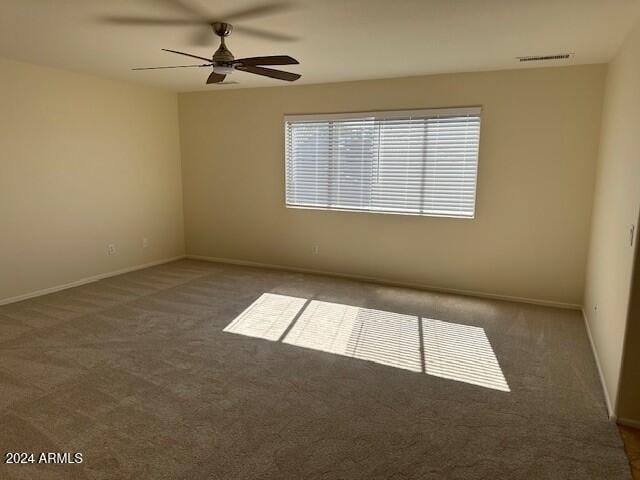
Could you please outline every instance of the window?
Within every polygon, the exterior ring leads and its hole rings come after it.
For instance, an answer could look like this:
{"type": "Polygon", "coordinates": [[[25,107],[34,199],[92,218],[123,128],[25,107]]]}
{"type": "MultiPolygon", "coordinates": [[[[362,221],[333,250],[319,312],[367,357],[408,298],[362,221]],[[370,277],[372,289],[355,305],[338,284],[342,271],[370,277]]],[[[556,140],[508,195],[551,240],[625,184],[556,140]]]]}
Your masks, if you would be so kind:
{"type": "Polygon", "coordinates": [[[290,116],[285,116],[286,180],[286,203],[288,207],[298,207],[470,218],[474,218],[481,108],[457,108],[408,111],[290,116]]]}

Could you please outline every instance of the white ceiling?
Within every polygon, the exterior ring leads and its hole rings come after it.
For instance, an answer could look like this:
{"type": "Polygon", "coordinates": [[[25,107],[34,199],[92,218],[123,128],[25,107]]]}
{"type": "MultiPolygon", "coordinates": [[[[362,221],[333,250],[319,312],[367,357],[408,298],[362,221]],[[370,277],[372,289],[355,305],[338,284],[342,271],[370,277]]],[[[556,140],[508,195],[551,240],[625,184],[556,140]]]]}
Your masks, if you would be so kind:
{"type": "MultiPolygon", "coordinates": [[[[271,14],[239,20],[233,24],[287,34],[298,39],[287,41],[256,38],[236,30],[227,43],[236,57],[279,54],[288,54],[298,59],[302,65],[287,68],[304,75],[297,83],[316,83],[452,72],[517,68],[546,65],[598,63],[609,61],[640,13],[640,0],[290,0],[287,7],[271,14]],[[514,56],[575,52],[570,61],[520,64],[514,56]]],[[[193,37],[200,29],[189,26],[124,26],[105,23],[101,18],[108,15],[185,18],[193,18],[179,5],[180,1],[206,11],[216,18],[249,7],[279,2],[267,0],[0,0],[0,56],[153,85],[179,91],[280,85],[284,82],[239,72],[232,74],[238,85],[204,86],[208,70],[196,68],[131,72],[130,67],[190,64],[189,59],[161,51],[166,48],[190,52],[210,58],[218,43],[212,32],[209,47],[193,45],[193,37]]]]}

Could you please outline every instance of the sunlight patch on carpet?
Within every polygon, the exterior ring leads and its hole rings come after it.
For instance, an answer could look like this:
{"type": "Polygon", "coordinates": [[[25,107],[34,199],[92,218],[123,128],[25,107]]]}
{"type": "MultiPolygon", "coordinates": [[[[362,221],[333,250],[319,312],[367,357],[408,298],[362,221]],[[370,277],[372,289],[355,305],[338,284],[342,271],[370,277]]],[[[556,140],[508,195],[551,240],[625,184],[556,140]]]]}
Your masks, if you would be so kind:
{"type": "Polygon", "coordinates": [[[275,341],[286,344],[372,362],[388,366],[506,392],[510,390],[495,354],[483,328],[422,317],[315,300],[265,293],[228,325],[223,331],[275,341]]]}
{"type": "Polygon", "coordinates": [[[224,329],[225,332],[232,333],[274,341],[278,341],[307,301],[303,298],[300,298],[277,294],[265,293],[246,309],[224,329]]]}

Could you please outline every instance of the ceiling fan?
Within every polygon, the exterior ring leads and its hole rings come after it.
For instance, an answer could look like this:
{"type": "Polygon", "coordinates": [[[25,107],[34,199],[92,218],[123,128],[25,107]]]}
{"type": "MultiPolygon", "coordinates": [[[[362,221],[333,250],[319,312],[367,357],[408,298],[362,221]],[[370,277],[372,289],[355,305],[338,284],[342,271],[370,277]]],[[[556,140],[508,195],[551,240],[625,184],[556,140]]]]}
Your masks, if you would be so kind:
{"type": "Polygon", "coordinates": [[[214,33],[220,37],[220,46],[210,59],[188,53],[167,49],[161,50],[197,59],[207,62],[203,64],[136,68],[132,70],[149,70],[173,68],[184,68],[195,67],[200,68],[209,67],[213,70],[207,79],[206,84],[218,84],[223,82],[227,76],[237,70],[286,81],[294,81],[299,79],[302,75],[285,71],[264,67],[267,66],[300,64],[297,60],[289,56],[281,55],[254,57],[236,59],[226,45],[225,38],[229,36],[233,29],[231,24],[223,22],[213,22],[212,26],[214,33]]]}

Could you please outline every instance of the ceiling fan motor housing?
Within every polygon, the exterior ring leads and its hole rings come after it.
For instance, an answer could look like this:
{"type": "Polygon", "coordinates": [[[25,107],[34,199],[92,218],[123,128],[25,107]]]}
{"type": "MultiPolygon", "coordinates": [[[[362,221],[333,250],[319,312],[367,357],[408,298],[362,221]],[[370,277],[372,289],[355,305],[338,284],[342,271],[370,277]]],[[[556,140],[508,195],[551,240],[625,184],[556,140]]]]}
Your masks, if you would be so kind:
{"type": "Polygon", "coordinates": [[[230,50],[226,46],[223,42],[213,55],[212,60],[214,64],[230,64],[234,61],[234,57],[230,50]]]}

